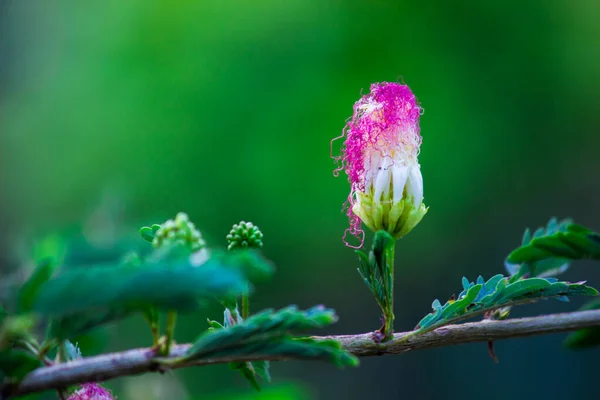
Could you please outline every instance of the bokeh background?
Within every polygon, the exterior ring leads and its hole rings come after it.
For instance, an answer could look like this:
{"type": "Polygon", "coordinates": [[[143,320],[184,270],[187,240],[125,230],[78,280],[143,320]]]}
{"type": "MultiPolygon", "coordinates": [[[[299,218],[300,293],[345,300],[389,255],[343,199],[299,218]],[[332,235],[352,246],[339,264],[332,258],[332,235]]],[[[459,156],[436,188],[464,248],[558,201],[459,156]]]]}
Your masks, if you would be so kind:
{"type": "MultiPolygon", "coordinates": [[[[396,329],[411,329],[430,309],[431,301],[460,291],[460,277],[490,276],[503,271],[504,256],[519,243],[524,228],[544,225],[550,216],[567,217],[600,230],[599,137],[600,119],[600,2],[593,0],[557,1],[341,1],[312,0],[200,1],[68,1],[0,0],[0,274],[3,292],[30,272],[32,256],[66,244],[65,264],[80,264],[117,258],[128,250],[145,247],[136,230],[186,210],[213,246],[223,246],[231,224],[247,219],[260,226],[265,236],[265,253],[279,268],[272,282],[260,286],[252,299],[253,310],[295,304],[304,307],[323,303],[338,310],[340,321],[325,333],[355,333],[375,330],[379,324],[378,308],[356,272],[357,258],[340,240],[348,221],[340,210],[349,190],[345,177],[334,178],[328,143],[341,132],[353,104],[372,82],[405,80],[423,105],[421,163],[429,212],[420,225],[397,245],[396,329]]],[[[272,365],[273,382],[258,396],[240,376],[220,366],[118,379],[107,384],[123,400],[399,398],[406,399],[455,399],[484,395],[487,399],[598,398],[598,350],[571,353],[561,347],[564,334],[495,343],[500,364],[493,364],[483,343],[361,360],[361,368],[343,371],[321,363],[289,362],[272,365]]],[[[85,355],[149,344],[150,338],[141,318],[132,318],[77,340],[85,355]]],[[[206,327],[206,317],[219,319],[222,311],[216,306],[180,319],[177,341],[189,341],[206,327]]],[[[514,310],[514,316],[573,310],[583,302],[545,302],[514,310]]],[[[599,267],[580,261],[564,277],[600,286],[599,267]]]]}

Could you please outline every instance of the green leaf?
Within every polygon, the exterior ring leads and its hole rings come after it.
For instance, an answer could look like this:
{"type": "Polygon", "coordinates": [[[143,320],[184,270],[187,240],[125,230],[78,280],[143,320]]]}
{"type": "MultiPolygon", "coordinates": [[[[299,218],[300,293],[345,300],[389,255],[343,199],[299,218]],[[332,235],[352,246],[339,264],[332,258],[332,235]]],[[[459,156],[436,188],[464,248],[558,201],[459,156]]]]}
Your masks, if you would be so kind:
{"type": "Polygon", "coordinates": [[[34,311],[53,317],[50,333],[51,337],[64,338],[83,333],[94,327],[122,318],[134,312],[144,312],[150,307],[165,310],[190,311],[198,309],[198,299],[240,294],[248,289],[250,284],[249,279],[260,280],[270,275],[272,268],[269,262],[253,251],[237,251],[235,252],[215,252],[200,265],[196,265],[190,257],[175,257],[157,256],[140,265],[117,265],[71,268],[46,283],[41,287],[34,304],[34,311]]]}
{"type": "Polygon", "coordinates": [[[60,315],[104,307],[119,306],[132,310],[141,310],[151,306],[166,310],[170,309],[184,311],[196,308],[196,299],[242,293],[245,289],[249,278],[260,279],[271,273],[271,265],[256,253],[240,252],[231,253],[215,253],[200,266],[195,266],[188,257],[173,259],[162,259],[155,262],[147,262],[139,266],[130,265],[72,268],[43,285],[35,303],[35,310],[43,314],[60,315]]]}
{"type": "Polygon", "coordinates": [[[561,247],[562,255],[548,251],[546,247],[548,238],[561,232],[567,232],[569,226],[573,227],[572,221],[568,219],[563,220],[559,222],[556,218],[551,218],[546,227],[547,228],[538,228],[532,237],[529,229],[526,230],[522,241],[521,247],[512,252],[505,262],[506,269],[516,280],[524,276],[545,278],[559,275],[567,270],[569,266],[570,259],[564,257],[567,251],[571,255],[570,250],[561,247]],[[530,249],[527,251],[530,258],[538,261],[516,262],[513,253],[525,247],[530,249]],[[531,246],[534,239],[541,246],[535,247],[531,246]]]}
{"type": "Polygon", "coordinates": [[[586,286],[582,283],[576,283],[574,284],[569,284],[568,292],[564,295],[569,296],[596,296],[600,293],[596,289],[592,287],[586,286]]]}
{"type": "Polygon", "coordinates": [[[99,326],[109,324],[131,315],[132,311],[131,309],[115,306],[116,307],[100,308],[91,312],[78,312],[50,319],[45,336],[49,339],[53,338],[63,340],[85,334],[99,326]]]}
{"type": "Polygon", "coordinates": [[[0,326],[0,351],[10,346],[15,342],[22,339],[31,337],[33,331],[36,323],[36,317],[30,313],[26,314],[10,315],[4,315],[2,318],[2,322],[0,326]]]}
{"type": "Polygon", "coordinates": [[[356,251],[356,253],[359,257],[360,265],[358,271],[375,298],[383,313],[387,315],[392,308],[393,290],[393,264],[395,244],[396,240],[388,233],[382,230],[375,233],[372,248],[368,256],[364,252],[356,251]]]}
{"type": "Polygon", "coordinates": [[[561,258],[567,260],[588,259],[593,259],[600,260],[600,235],[582,226],[574,224],[569,221],[564,221],[559,224],[550,226],[541,234],[536,236],[528,243],[521,246],[509,254],[507,261],[512,264],[533,263],[552,258],[561,258]]]}
{"type": "Polygon", "coordinates": [[[378,264],[383,267],[386,265],[386,258],[389,258],[390,252],[393,252],[393,248],[395,245],[395,239],[386,231],[381,230],[376,232],[374,238],[372,251],[375,257],[378,264]]]}
{"type": "Polygon", "coordinates": [[[371,285],[370,275],[371,277],[370,270],[370,263],[368,255],[363,252],[359,250],[354,251],[359,257],[359,262],[360,262],[358,270],[359,273],[369,288],[372,289],[371,285]]]}
{"type": "Polygon", "coordinates": [[[48,259],[52,260],[55,265],[61,265],[63,262],[68,249],[67,240],[59,235],[55,234],[48,235],[35,242],[31,252],[32,259],[36,264],[44,260],[48,259]]]}
{"type": "Polygon", "coordinates": [[[357,359],[342,349],[338,342],[330,340],[316,340],[309,338],[297,338],[293,335],[315,328],[326,326],[336,321],[337,317],[333,311],[320,306],[304,311],[299,311],[294,305],[278,311],[266,310],[252,316],[241,323],[226,328],[207,331],[198,337],[182,360],[196,360],[200,359],[239,356],[250,356],[258,358],[287,357],[306,359],[316,359],[328,361],[338,366],[358,365],[357,359]]]}
{"type": "Polygon", "coordinates": [[[16,383],[24,378],[28,373],[41,366],[41,363],[34,355],[27,351],[19,349],[9,348],[0,351],[0,382],[4,381],[10,383],[16,383]]]}
{"type": "Polygon", "coordinates": [[[19,290],[17,297],[18,297],[18,312],[22,313],[30,311],[33,307],[33,304],[37,295],[37,293],[41,286],[51,278],[56,268],[56,263],[51,259],[46,259],[41,261],[33,272],[30,277],[22,286],[19,290]]]}
{"type": "Polygon", "coordinates": [[[161,224],[154,224],[149,227],[147,226],[142,227],[139,232],[142,238],[146,241],[150,243],[153,243],[154,239],[156,236],[156,232],[161,228],[161,224]]]}
{"type": "Polygon", "coordinates": [[[554,298],[562,300],[572,296],[598,296],[598,291],[591,287],[578,283],[559,282],[554,278],[523,278],[511,283],[510,278],[497,275],[484,282],[481,277],[477,279],[478,285],[463,278],[463,290],[456,301],[450,300],[443,305],[437,299],[432,303],[433,312],[424,317],[417,326],[420,332],[433,330],[441,326],[446,325],[490,311],[505,307],[510,307],[543,299],[554,298]]]}
{"type": "Polygon", "coordinates": [[[155,237],[155,231],[150,227],[145,226],[141,228],[139,232],[142,238],[146,241],[150,243],[152,243],[155,237]]]}
{"type": "Polygon", "coordinates": [[[271,382],[270,369],[270,365],[269,361],[261,360],[257,361],[255,361],[251,363],[257,376],[259,376],[259,377],[267,382],[271,382]]]}
{"type": "Polygon", "coordinates": [[[260,360],[259,361],[247,362],[235,362],[229,363],[230,369],[234,370],[238,370],[244,378],[248,380],[255,390],[261,391],[260,385],[259,385],[257,377],[260,377],[270,383],[270,375],[268,370],[269,366],[269,361],[260,360]]]}
{"type": "Polygon", "coordinates": [[[549,286],[551,286],[551,283],[545,279],[539,278],[529,278],[527,279],[523,279],[507,285],[504,289],[501,296],[497,301],[497,303],[503,303],[511,300],[512,299],[519,299],[525,296],[535,296],[539,292],[549,286]]]}
{"type": "MultiPolygon", "coordinates": [[[[260,378],[268,382],[272,381],[269,373],[270,363],[264,360],[257,360],[259,361],[245,362],[232,362],[228,364],[231,370],[238,370],[243,377],[248,380],[255,390],[260,391],[261,389],[257,378],[260,378]]],[[[209,330],[220,329],[225,329],[231,326],[234,326],[243,321],[236,308],[234,310],[226,309],[224,315],[224,326],[216,321],[212,321],[208,320],[209,326],[209,330]],[[232,312],[235,312],[236,318],[232,317],[232,312]]]]}
{"type": "Polygon", "coordinates": [[[447,319],[453,318],[466,312],[468,307],[475,299],[482,288],[481,284],[470,287],[466,294],[461,298],[451,303],[449,302],[448,306],[444,308],[441,308],[441,313],[440,318],[447,319]]]}
{"type": "Polygon", "coordinates": [[[511,281],[501,275],[501,279],[497,281],[495,285],[491,282],[492,278],[484,285],[486,291],[484,296],[479,300],[483,307],[491,307],[496,304],[499,297],[502,296],[503,292],[506,287],[511,281]]]}
{"type": "MultiPolygon", "coordinates": [[[[600,345],[600,327],[592,327],[578,330],[568,335],[564,343],[565,347],[573,350],[580,349],[584,349],[600,345]]],[[[600,299],[596,299],[588,303],[581,308],[580,311],[592,310],[596,310],[600,309],[600,299]]]]}

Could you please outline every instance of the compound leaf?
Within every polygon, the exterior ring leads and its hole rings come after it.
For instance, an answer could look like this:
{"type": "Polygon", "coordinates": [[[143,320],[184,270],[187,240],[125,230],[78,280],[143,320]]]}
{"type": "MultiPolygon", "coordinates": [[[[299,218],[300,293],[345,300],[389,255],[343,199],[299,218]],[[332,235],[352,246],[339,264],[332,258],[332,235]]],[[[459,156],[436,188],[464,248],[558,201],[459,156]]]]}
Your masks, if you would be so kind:
{"type": "MultiPolygon", "coordinates": [[[[451,299],[443,305],[437,299],[432,303],[433,312],[424,317],[416,327],[422,331],[427,331],[490,311],[503,307],[509,307],[538,300],[552,298],[563,300],[571,296],[598,296],[598,290],[580,283],[560,282],[553,278],[523,278],[511,283],[510,278],[497,275],[485,282],[476,284],[463,278],[463,290],[456,300],[451,299]]],[[[484,282],[479,277],[476,282],[484,282]]]]}

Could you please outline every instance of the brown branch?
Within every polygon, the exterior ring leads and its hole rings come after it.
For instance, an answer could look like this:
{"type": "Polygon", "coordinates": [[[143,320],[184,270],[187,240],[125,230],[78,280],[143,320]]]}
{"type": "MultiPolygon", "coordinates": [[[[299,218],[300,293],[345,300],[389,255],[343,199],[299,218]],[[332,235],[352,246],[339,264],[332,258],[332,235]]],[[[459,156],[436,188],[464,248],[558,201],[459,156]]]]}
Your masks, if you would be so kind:
{"type": "MultiPolygon", "coordinates": [[[[400,354],[408,351],[454,345],[473,342],[484,342],[535,335],[570,331],[587,327],[600,326],[600,310],[593,310],[500,321],[485,321],[445,326],[424,334],[407,336],[410,332],[396,333],[393,340],[384,344],[377,344],[373,342],[371,333],[352,335],[326,336],[314,337],[318,340],[333,339],[340,341],[344,349],[357,356],[362,357],[389,354],[400,354]]],[[[119,377],[139,374],[152,371],[160,371],[164,369],[155,361],[156,353],[151,349],[143,348],[85,358],[70,362],[40,368],[28,374],[12,394],[18,395],[52,389],[57,389],[83,382],[104,381],[119,377]]],[[[239,361],[251,361],[259,359],[284,360],[277,357],[263,357],[258,355],[250,357],[221,357],[213,359],[204,359],[186,364],[178,364],[176,368],[186,367],[194,365],[206,365],[239,361]]],[[[190,345],[184,344],[174,346],[169,357],[174,358],[183,356],[190,345]]]]}

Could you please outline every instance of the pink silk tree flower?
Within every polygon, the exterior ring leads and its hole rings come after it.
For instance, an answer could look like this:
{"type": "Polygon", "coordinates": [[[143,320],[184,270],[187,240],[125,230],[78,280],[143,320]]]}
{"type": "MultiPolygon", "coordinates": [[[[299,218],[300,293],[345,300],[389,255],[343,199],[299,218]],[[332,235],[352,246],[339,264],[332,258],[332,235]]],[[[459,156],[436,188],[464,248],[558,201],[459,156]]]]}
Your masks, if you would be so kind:
{"type": "Polygon", "coordinates": [[[420,133],[419,120],[422,110],[408,86],[402,84],[384,82],[371,84],[369,94],[363,96],[354,104],[352,117],[345,127],[342,135],[334,140],[345,137],[341,155],[334,158],[339,166],[334,172],[336,177],[342,169],[346,172],[351,186],[347,213],[350,223],[349,233],[364,239],[361,221],[372,231],[384,230],[397,239],[406,235],[419,223],[427,211],[423,201],[423,181],[418,160],[419,151],[422,140],[420,133]]]}
{"type": "Polygon", "coordinates": [[[105,389],[101,386],[95,383],[84,383],[76,390],[69,396],[67,400],[113,400],[117,398],[112,396],[111,392],[105,389]]]}

